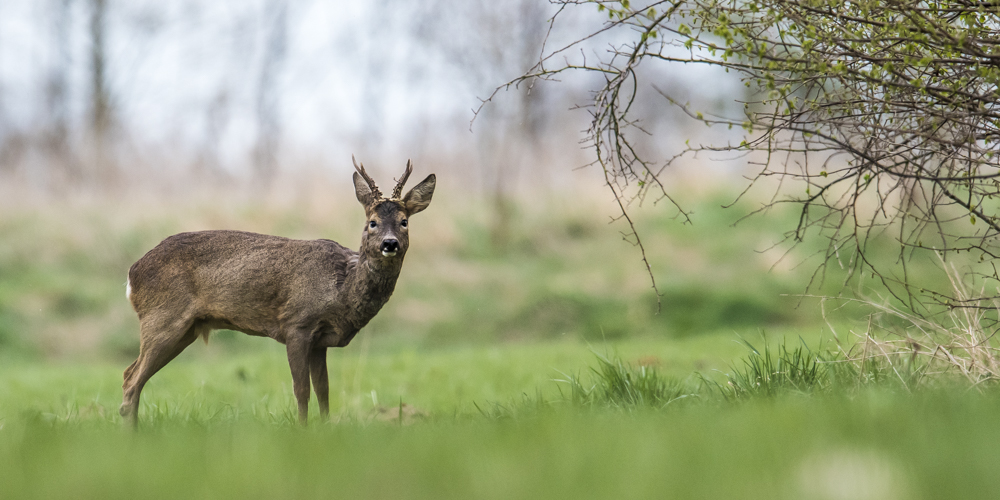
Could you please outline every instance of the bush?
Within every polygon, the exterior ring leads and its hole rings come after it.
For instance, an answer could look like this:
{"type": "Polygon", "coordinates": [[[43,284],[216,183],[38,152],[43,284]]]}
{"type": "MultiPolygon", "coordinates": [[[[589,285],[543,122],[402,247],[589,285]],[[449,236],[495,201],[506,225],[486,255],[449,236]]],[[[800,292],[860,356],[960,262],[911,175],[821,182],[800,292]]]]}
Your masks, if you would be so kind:
{"type": "Polygon", "coordinates": [[[661,408],[671,403],[694,394],[682,382],[662,375],[652,366],[634,366],[616,357],[611,358],[597,354],[597,367],[591,367],[591,383],[586,383],[581,376],[569,375],[558,381],[569,385],[570,401],[579,406],[629,409],[646,407],[661,408]]]}

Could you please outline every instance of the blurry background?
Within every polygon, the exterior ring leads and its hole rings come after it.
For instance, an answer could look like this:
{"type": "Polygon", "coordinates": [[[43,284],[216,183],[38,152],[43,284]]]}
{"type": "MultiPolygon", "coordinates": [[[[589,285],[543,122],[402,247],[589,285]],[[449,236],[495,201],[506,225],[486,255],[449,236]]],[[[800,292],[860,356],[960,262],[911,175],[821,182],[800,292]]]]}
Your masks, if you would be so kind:
{"type": "Polygon", "coordinates": [[[471,110],[496,87],[531,67],[538,56],[552,10],[546,1],[524,0],[497,3],[444,0],[416,4],[388,0],[351,6],[308,0],[173,2],[94,0],[10,0],[0,6],[0,140],[4,175],[36,188],[67,189],[106,184],[120,178],[149,178],[184,186],[194,179],[271,182],[305,171],[333,176],[350,170],[349,157],[352,153],[369,164],[399,167],[410,156],[420,165],[448,169],[447,179],[461,174],[463,187],[493,192],[511,189],[531,171],[533,182],[551,183],[550,175],[569,176],[567,166],[579,166],[584,158],[574,144],[588,116],[566,110],[586,98],[586,85],[564,85],[556,91],[516,89],[503,93],[470,130],[471,110]]]}
{"type": "MultiPolygon", "coordinates": [[[[788,255],[774,245],[794,223],[795,213],[776,210],[732,229],[731,224],[759,204],[750,196],[730,210],[721,210],[743,186],[744,160],[692,158],[667,177],[679,202],[694,213],[694,225],[686,225],[666,203],[634,207],[664,300],[660,314],[637,248],[622,240],[616,207],[585,142],[592,75],[566,75],[562,81],[500,91],[473,121],[474,111],[498,87],[533,66],[548,32],[551,47],[598,28],[606,14],[571,13],[549,31],[553,6],[543,0],[407,2],[388,0],[347,4],[309,0],[212,1],[6,0],[0,4],[0,337],[0,352],[53,358],[98,356],[125,359],[137,353],[137,322],[123,295],[127,267],[164,237],[183,230],[235,228],[302,238],[329,238],[357,247],[363,214],[352,193],[350,155],[354,154],[385,187],[412,157],[417,180],[434,171],[441,180],[432,207],[414,222],[411,248],[395,297],[362,337],[383,348],[477,342],[553,340],[594,341],[634,337],[679,338],[821,324],[818,308],[787,295],[801,293],[816,267],[808,265],[809,247],[788,255]]],[[[636,103],[648,134],[638,144],[650,156],[667,159],[686,140],[700,140],[706,129],[688,122],[649,88],[636,103]]],[[[733,76],[684,67],[684,73],[654,75],[658,86],[709,111],[726,108],[743,85],[733,76]]],[[[243,348],[244,337],[222,333],[211,349],[243,348]]],[[[606,40],[595,39],[586,47],[598,54],[606,40]]]]}

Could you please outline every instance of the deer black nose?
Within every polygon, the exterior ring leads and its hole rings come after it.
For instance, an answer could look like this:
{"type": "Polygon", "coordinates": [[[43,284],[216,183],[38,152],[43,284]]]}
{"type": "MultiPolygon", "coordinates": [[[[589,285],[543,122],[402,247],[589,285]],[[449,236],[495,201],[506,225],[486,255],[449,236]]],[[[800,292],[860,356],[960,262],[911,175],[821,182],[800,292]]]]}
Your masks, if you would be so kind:
{"type": "Polygon", "coordinates": [[[392,254],[396,253],[399,249],[399,244],[398,240],[389,238],[384,240],[381,245],[381,250],[383,254],[392,254]]]}

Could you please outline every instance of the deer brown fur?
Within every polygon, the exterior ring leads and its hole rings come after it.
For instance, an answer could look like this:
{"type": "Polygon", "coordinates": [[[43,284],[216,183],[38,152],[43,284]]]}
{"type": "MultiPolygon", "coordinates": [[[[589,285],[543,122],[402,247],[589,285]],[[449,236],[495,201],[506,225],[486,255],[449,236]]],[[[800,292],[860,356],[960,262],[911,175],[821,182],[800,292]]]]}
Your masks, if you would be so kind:
{"type": "Polygon", "coordinates": [[[140,321],[140,355],[124,372],[122,416],[135,425],[141,390],[148,379],[200,336],[206,337],[212,329],[238,330],[250,335],[270,337],[286,345],[300,422],[306,423],[311,379],[322,417],[328,417],[329,408],[326,350],[330,347],[344,347],[377,314],[393,292],[408,245],[408,218],[429,205],[437,181],[433,173],[400,198],[400,194],[412,167],[408,161],[406,171],[394,190],[392,199],[385,199],[363,167],[355,163],[354,183],[357,198],[365,208],[366,220],[359,251],[351,250],[331,240],[298,240],[240,231],[220,230],[182,233],[170,236],[136,262],[128,272],[127,295],[140,321]]]}

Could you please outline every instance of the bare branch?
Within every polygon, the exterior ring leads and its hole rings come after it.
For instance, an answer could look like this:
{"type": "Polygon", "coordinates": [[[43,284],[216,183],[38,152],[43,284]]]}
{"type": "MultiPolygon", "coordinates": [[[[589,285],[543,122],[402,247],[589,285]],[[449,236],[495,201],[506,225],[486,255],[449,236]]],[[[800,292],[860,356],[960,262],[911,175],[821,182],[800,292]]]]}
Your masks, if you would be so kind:
{"type": "MultiPolygon", "coordinates": [[[[776,177],[779,182],[771,200],[761,211],[786,202],[800,205],[799,217],[787,243],[794,245],[815,232],[830,242],[814,280],[820,284],[830,262],[844,268],[850,280],[872,275],[894,297],[915,311],[935,304],[958,308],[981,299],[959,300],[949,291],[922,289],[907,261],[926,250],[948,256],[975,254],[982,260],[1000,255],[1000,203],[1000,92],[1000,3],[956,0],[922,2],[755,0],[722,3],[715,0],[652,1],[636,8],[620,2],[597,2],[605,23],[564,46],[543,50],[536,65],[521,76],[496,88],[474,113],[478,113],[497,93],[512,86],[578,71],[603,77],[587,106],[592,118],[587,139],[633,236],[641,249],[654,287],[653,275],[629,212],[632,203],[641,204],[653,188],[657,199],[670,199],[687,221],[689,216],[670,196],[660,176],[678,159],[705,151],[731,151],[742,155],[763,154],[752,183],[776,177]],[[741,144],[690,146],[662,163],[640,156],[632,136],[647,133],[637,124],[633,107],[639,89],[649,86],[690,117],[705,124],[745,130],[741,144]],[[673,100],[639,72],[641,65],[699,64],[722,68],[740,77],[749,89],[742,117],[708,115],[673,100]],[[872,245],[889,235],[899,243],[895,262],[872,254],[872,245]],[[601,53],[587,45],[609,33],[617,36],[601,53]]],[[[555,0],[559,7],[549,26],[573,7],[593,9],[594,1],[555,0]]],[[[978,276],[1000,282],[996,272],[983,271],[978,276]]]]}

